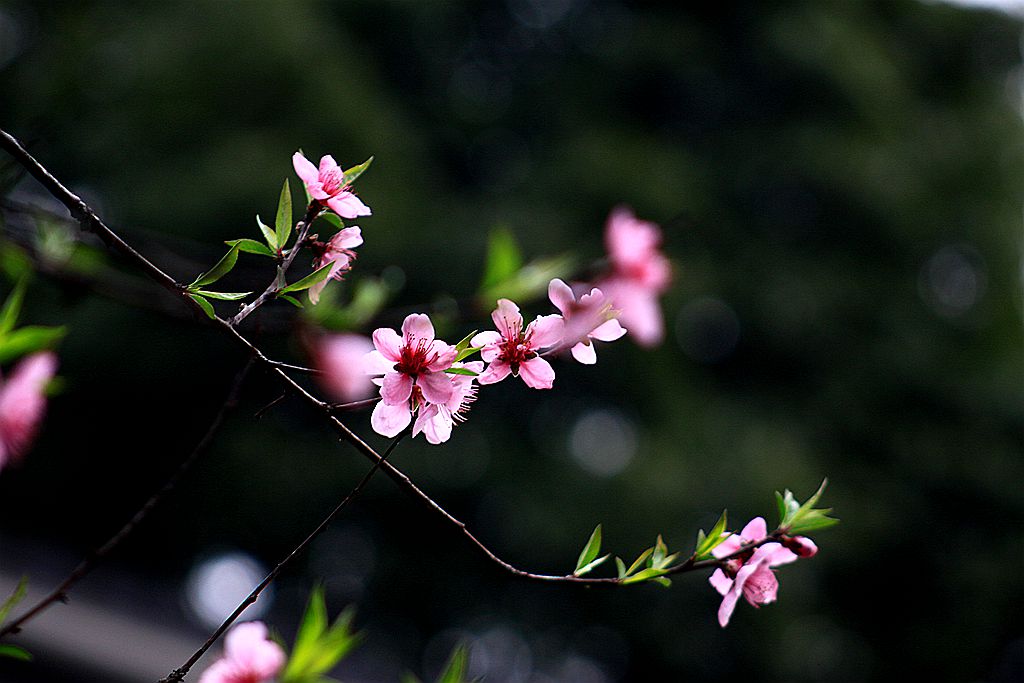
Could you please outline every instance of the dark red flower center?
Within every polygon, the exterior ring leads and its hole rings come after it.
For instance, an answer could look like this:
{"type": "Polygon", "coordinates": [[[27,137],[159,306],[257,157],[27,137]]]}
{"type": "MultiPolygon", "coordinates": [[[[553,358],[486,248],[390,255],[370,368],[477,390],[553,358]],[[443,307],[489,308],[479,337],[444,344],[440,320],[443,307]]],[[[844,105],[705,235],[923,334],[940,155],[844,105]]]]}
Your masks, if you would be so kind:
{"type": "Polygon", "coordinates": [[[518,376],[520,366],[538,355],[533,349],[528,335],[524,334],[521,323],[512,326],[506,319],[506,327],[512,334],[508,337],[504,337],[499,345],[500,352],[499,359],[509,364],[513,376],[518,376]]]}
{"type": "Polygon", "coordinates": [[[430,353],[427,341],[423,339],[412,338],[409,342],[400,348],[400,360],[395,366],[396,371],[415,377],[427,370],[427,366],[437,360],[437,353],[430,353]]]}

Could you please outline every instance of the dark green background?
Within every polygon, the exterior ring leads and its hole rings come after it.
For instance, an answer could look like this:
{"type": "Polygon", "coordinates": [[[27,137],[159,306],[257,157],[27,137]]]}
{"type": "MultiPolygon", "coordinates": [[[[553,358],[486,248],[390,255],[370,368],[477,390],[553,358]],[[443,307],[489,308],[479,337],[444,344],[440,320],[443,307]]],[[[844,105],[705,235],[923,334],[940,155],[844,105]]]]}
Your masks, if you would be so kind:
{"type": "MultiPolygon", "coordinates": [[[[332,611],[356,601],[368,641],[338,676],[345,680],[395,680],[400,669],[436,671],[438,633],[512,633],[531,650],[535,679],[492,670],[487,680],[590,680],[565,668],[573,652],[613,681],[680,680],[1014,680],[1022,671],[1022,360],[1020,275],[1022,188],[1019,22],[1003,15],[919,2],[745,2],[683,11],[674,3],[565,2],[526,3],[421,2],[0,3],[0,120],[109,221],[183,281],[218,257],[220,240],[254,235],[253,213],[270,216],[295,148],[350,164],[377,155],[359,193],[372,207],[355,275],[399,265],[407,281],[394,305],[412,306],[474,291],[490,228],[507,224],[530,257],[572,250],[585,259],[600,257],[604,217],[619,202],[662,224],[676,279],[664,302],[668,335],[654,352],[623,342],[600,350],[596,368],[561,363],[554,392],[539,394],[510,381],[487,389],[445,447],[404,444],[395,461],[509,560],[535,571],[567,572],[594,524],[603,521],[607,548],[630,559],[660,534],[681,551],[728,506],[734,523],[773,511],[772,490],[789,487],[804,498],[828,475],[827,499],[844,523],[817,536],[821,555],[782,570],[779,603],[756,612],[742,604],[727,631],[715,623],[718,597],[701,575],[681,576],[669,591],[652,586],[604,592],[519,582],[499,571],[381,478],[317,550],[284,576],[269,620],[290,637],[305,595],[318,576],[327,582],[332,611]],[[594,476],[568,456],[569,425],[595,407],[616,412],[634,426],[639,448],[629,467],[611,479],[594,476]],[[353,536],[375,557],[358,590],[342,576],[353,536]]],[[[0,475],[0,528],[8,539],[64,550],[48,559],[55,578],[128,517],[200,437],[243,356],[205,327],[96,296],[80,286],[40,277],[31,290],[26,322],[70,325],[61,353],[65,392],[54,400],[43,436],[23,466],[0,475]]],[[[286,402],[258,422],[251,414],[276,396],[274,383],[258,375],[213,449],[172,502],[103,569],[146,579],[112,600],[161,624],[185,623],[174,591],[198,554],[225,547],[244,549],[270,565],[301,538],[363,473],[366,464],[296,402],[286,402]]],[[[303,359],[301,348],[276,307],[262,341],[279,358],[303,359]]],[[[96,681],[88,671],[63,671],[38,650],[34,676],[96,681]]],[[[1,553],[4,572],[19,573],[32,553],[1,553]]],[[[257,287],[267,276],[246,266],[233,282],[257,287]]],[[[485,312],[450,333],[451,341],[486,323],[485,312]]],[[[379,445],[362,413],[348,423],[379,445]]]]}

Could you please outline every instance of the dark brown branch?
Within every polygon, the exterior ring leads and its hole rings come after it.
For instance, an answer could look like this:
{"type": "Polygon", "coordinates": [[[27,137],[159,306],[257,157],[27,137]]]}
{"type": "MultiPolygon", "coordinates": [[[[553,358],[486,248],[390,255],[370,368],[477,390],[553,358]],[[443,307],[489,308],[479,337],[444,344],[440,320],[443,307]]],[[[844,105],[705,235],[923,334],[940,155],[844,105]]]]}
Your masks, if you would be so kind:
{"type": "Polygon", "coordinates": [[[207,430],[190,454],[181,463],[164,485],[150,497],[123,527],[102,545],[82,560],[60,584],[31,608],[19,617],[0,629],[0,637],[19,632],[24,624],[57,602],[68,602],[67,592],[79,581],[87,575],[116,548],[130,536],[162,501],[175,491],[178,484],[208,447],[221,427],[228,412],[236,406],[241,387],[253,363],[251,357],[234,379],[228,394],[207,430]]]}
{"type": "Polygon", "coordinates": [[[412,429],[406,430],[394,439],[381,457],[367,472],[359,482],[331,512],[306,538],[278,563],[207,639],[205,643],[180,667],[171,672],[166,678],[160,680],[159,683],[176,683],[181,682],[195,664],[237,619],[247,607],[254,603],[266,588],[294,558],[301,554],[320,533],[354,500],[358,497],[373,476],[392,453],[397,445],[412,429]]]}

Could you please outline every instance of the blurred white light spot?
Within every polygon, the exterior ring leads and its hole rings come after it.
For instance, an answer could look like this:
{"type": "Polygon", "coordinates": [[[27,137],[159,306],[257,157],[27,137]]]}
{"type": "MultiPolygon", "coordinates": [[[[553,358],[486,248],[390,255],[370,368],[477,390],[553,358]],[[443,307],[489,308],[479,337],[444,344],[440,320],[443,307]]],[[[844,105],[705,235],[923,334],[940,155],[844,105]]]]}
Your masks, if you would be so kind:
{"type": "Polygon", "coordinates": [[[974,307],[983,294],[987,283],[985,268],[980,256],[972,247],[962,245],[944,247],[935,252],[922,267],[919,279],[919,291],[922,298],[937,313],[946,317],[955,317],[965,314],[974,307]]]}
{"type": "Polygon", "coordinates": [[[571,655],[566,658],[557,675],[556,681],[567,683],[612,683],[598,665],[588,658],[577,655],[571,655]]]}
{"type": "Polygon", "coordinates": [[[729,356],[737,345],[740,335],[740,322],[734,310],[726,303],[716,297],[699,297],[685,305],[679,313],[676,324],[677,340],[682,349],[689,357],[698,362],[709,364],[715,363],[729,356]]]}
{"type": "Polygon", "coordinates": [[[603,477],[609,477],[619,474],[630,464],[637,451],[637,437],[636,430],[631,421],[620,412],[607,409],[596,409],[585,413],[575,421],[569,435],[569,450],[575,461],[588,472],[603,477]]]}
{"type": "Polygon", "coordinates": [[[492,683],[512,683],[525,682],[530,678],[532,671],[532,654],[529,646],[519,634],[507,627],[494,627],[471,642],[468,672],[470,678],[481,677],[492,683]]]}
{"type": "MultiPolygon", "coordinates": [[[[186,600],[192,611],[205,627],[214,628],[222,622],[267,574],[267,570],[249,555],[239,552],[232,552],[212,556],[200,561],[190,572],[186,582],[186,600]]],[[[240,621],[258,619],[264,614],[272,601],[273,595],[272,587],[267,587],[256,602],[249,606],[240,617],[240,621]]]]}

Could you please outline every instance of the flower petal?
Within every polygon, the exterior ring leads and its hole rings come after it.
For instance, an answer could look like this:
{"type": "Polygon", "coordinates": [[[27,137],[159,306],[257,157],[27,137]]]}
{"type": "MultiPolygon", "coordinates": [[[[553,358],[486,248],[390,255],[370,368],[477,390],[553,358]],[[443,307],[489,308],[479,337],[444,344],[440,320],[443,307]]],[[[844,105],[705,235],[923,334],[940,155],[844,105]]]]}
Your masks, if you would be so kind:
{"type": "Polygon", "coordinates": [[[347,191],[341,191],[328,199],[326,203],[330,209],[343,218],[352,219],[359,217],[372,215],[371,209],[358,198],[354,193],[347,191]]]}
{"type": "Polygon", "coordinates": [[[375,432],[383,436],[391,438],[396,436],[411,423],[411,412],[408,405],[395,406],[386,404],[382,401],[376,405],[371,416],[371,425],[375,432]]]}
{"type": "Polygon", "coordinates": [[[717,568],[709,578],[709,582],[721,595],[725,596],[729,591],[733,584],[733,580],[728,578],[722,570],[723,569],[717,568]]]}
{"type": "Polygon", "coordinates": [[[732,614],[735,608],[740,595],[740,591],[734,582],[732,589],[724,596],[718,612],[718,620],[722,628],[725,628],[728,624],[732,614]]]}
{"type": "Polygon", "coordinates": [[[434,328],[428,316],[424,314],[411,314],[405,318],[402,327],[402,337],[405,345],[410,346],[415,346],[421,342],[429,344],[434,340],[435,336],[434,328]]]}
{"type": "Polygon", "coordinates": [[[613,319],[605,322],[600,325],[591,332],[589,336],[595,339],[606,342],[614,341],[626,334],[627,330],[621,326],[618,320],[613,319]]]}
{"type": "Polygon", "coordinates": [[[331,237],[327,244],[332,248],[337,249],[353,249],[363,244],[363,239],[361,235],[361,229],[357,226],[351,226],[341,230],[331,237]]]}
{"type": "Polygon", "coordinates": [[[489,364],[486,370],[477,377],[478,383],[482,385],[494,384],[501,381],[511,374],[511,368],[508,363],[501,361],[494,361],[489,364]]]}
{"type": "Polygon", "coordinates": [[[571,349],[572,356],[579,362],[583,364],[596,364],[596,351],[592,343],[588,343],[580,342],[571,349]]]}
{"type": "Polygon", "coordinates": [[[492,319],[497,329],[505,339],[515,339],[523,329],[523,319],[518,307],[515,303],[507,299],[499,299],[497,302],[497,307],[492,313],[492,319]]]}
{"type": "Polygon", "coordinates": [[[307,187],[314,184],[319,185],[319,172],[315,166],[300,152],[295,152],[292,158],[294,169],[296,173],[307,187]]]}
{"type": "Polygon", "coordinates": [[[555,278],[550,281],[548,288],[548,292],[549,298],[552,303],[563,315],[567,315],[575,303],[575,297],[570,287],[561,279],[555,278]]]}
{"type": "Polygon", "coordinates": [[[549,363],[544,358],[536,357],[526,362],[521,364],[519,370],[519,375],[527,386],[537,389],[548,389],[552,388],[555,376],[555,372],[549,363]]]}
{"type": "Polygon", "coordinates": [[[396,361],[390,360],[378,351],[373,350],[363,356],[361,362],[363,372],[368,375],[376,375],[387,374],[393,370],[396,361]]]}
{"type": "Polygon", "coordinates": [[[378,328],[373,332],[372,336],[374,344],[378,351],[386,358],[391,361],[396,363],[401,360],[401,350],[403,339],[393,330],[389,328],[378,328]]]}
{"type": "Polygon", "coordinates": [[[728,537],[712,550],[712,555],[716,558],[721,559],[737,551],[743,543],[743,539],[737,534],[730,534],[728,537]]]}
{"type": "Polygon", "coordinates": [[[428,351],[428,358],[433,356],[434,360],[427,365],[427,369],[432,372],[439,372],[447,369],[451,367],[457,357],[458,353],[455,347],[439,340],[436,340],[430,344],[428,351]]]}
{"type": "Polygon", "coordinates": [[[551,347],[559,343],[562,339],[565,327],[563,316],[555,314],[544,316],[539,316],[527,327],[527,333],[531,346],[535,349],[542,349],[551,347]]]}
{"type": "Polygon", "coordinates": [[[391,405],[407,405],[412,392],[413,382],[413,378],[406,374],[401,372],[390,372],[384,376],[383,384],[380,393],[385,403],[391,405]]]}
{"type": "Polygon", "coordinates": [[[757,517],[749,521],[740,533],[740,535],[745,542],[754,542],[759,541],[767,536],[767,526],[764,517],[757,517]]]}
{"type": "Polygon", "coordinates": [[[417,384],[422,392],[425,400],[431,403],[442,404],[447,402],[451,397],[454,387],[447,374],[442,372],[436,373],[425,373],[420,375],[417,380],[417,384]]]}

